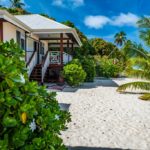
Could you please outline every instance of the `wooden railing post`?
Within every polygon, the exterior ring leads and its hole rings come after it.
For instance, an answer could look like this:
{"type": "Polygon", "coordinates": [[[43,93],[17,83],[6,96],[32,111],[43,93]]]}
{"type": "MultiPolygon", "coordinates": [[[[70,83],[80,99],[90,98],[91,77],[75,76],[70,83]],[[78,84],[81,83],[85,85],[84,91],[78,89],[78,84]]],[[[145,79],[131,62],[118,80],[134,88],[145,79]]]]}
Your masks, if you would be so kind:
{"type": "MultiPolygon", "coordinates": [[[[67,40],[67,48],[69,52],[69,40],[67,40]]],[[[68,63],[69,61],[69,54],[68,56],[68,63]]]]}
{"type": "Polygon", "coordinates": [[[42,69],[41,67],[42,71],[41,82],[43,85],[44,81],[44,77],[47,69],[50,63],[50,57],[49,59],[50,54],[49,56],[50,52],[47,50],[46,54],[42,63],[42,69]]]}
{"type": "Polygon", "coordinates": [[[61,58],[61,64],[63,67],[63,50],[64,52],[63,45],[63,33],[61,33],[60,36],[60,46],[61,58]]]}

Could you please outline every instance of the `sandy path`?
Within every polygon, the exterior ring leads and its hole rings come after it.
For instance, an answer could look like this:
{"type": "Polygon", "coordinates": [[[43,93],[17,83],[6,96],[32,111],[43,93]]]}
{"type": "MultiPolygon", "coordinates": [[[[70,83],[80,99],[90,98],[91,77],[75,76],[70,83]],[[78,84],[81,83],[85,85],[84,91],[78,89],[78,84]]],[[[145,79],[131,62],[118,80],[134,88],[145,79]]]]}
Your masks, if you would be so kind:
{"type": "Polygon", "coordinates": [[[72,147],[71,150],[89,150],[95,150],[105,148],[137,149],[144,150],[150,150],[150,102],[142,101],[138,99],[139,94],[120,94],[116,92],[117,85],[127,81],[127,80],[98,80],[98,79],[93,83],[87,83],[81,88],[77,89],[73,92],[67,92],[70,89],[65,89],[66,92],[62,92],[58,92],[57,99],[58,97],[59,102],[71,104],[69,110],[72,116],[72,122],[68,124],[69,129],[62,133],[62,137],[66,145],[72,147]]]}

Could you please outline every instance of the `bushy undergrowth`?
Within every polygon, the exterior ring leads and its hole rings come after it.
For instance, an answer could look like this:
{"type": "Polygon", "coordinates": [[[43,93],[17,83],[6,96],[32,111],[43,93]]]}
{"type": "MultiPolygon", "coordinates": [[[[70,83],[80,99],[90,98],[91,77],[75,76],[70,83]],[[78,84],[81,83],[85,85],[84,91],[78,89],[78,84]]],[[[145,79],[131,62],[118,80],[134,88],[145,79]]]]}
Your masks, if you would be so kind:
{"type": "Polygon", "coordinates": [[[94,59],[90,58],[85,58],[85,57],[81,59],[81,63],[83,68],[87,75],[85,81],[88,82],[93,82],[94,80],[95,74],[96,76],[95,64],[94,59]]]}
{"type": "Polygon", "coordinates": [[[86,73],[83,69],[81,64],[80,63],[77,59],[75,59],[73,60],[66,65],[63,70],[63,76],[68,84],[71,86],[77,86],[84,82],[84,81],[86,77],[86,73]]]}
{"type": "Polygon", "coordinates": [[[113,77],[117,77],[121,71],[122,69],[122,64],[116,60],[114,59],[109,59],[104,57],[102,58],[101,58],[97,60],[96,61],[96,72],[97,76],[102,77],[108,77],[106,78],[113,77]]]}
{"type": "Polygon", "coordinates": [[[66,128],[66,123],[70,121],[70,115],[68,112],[60,110],[60,108],[56,99],[56,93],[48,93],[45,88],[38,86],[36,82],[29,82],[27,75],[27,71],[25,66],[25,62],[21,59],[24,57],[23,51],[19,49],[17,45],[12,41],[10,43],[6,42],[7,43],[0,43],[0,149],[3,150],[62,150],[66,149],[61,138],[59,136],[60,132],[66,128]]]}

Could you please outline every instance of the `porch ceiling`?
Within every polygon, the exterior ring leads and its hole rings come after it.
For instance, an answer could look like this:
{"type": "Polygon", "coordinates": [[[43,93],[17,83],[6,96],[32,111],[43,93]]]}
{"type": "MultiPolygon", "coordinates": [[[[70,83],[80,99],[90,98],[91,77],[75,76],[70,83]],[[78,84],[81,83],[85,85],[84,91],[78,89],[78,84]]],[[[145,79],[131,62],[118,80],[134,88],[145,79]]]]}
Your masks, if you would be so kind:
{"type": "MultiPolygon", "coordinates": [[[[61,39],[60,37],[61,33],[38,33],[40,34],[35,34],[38,35],[39,39],[43,41],[49,41],[47,42],[51,45],[56,45],[54,46],[58,45],[59,47],[61,39]]],[[[75,38],[71,33],[63,33],[63,44],[65,45],[66,44],[70,44],[68,45],[72,44],[75,46],[73,47],[78,47],[79,46],[78,43],[75,38]]]]}

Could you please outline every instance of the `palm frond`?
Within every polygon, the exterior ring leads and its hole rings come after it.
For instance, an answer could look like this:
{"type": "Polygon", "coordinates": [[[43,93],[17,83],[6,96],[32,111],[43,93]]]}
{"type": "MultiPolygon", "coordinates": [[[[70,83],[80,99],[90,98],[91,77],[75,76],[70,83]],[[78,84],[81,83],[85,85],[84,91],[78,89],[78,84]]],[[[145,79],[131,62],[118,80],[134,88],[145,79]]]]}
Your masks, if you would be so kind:
{"type": "Polygon", "coordinates": [[[146,17],[142,17],[137,23],[140,28],[150,28],[150,18],[146,17]]]}
{"type": "Polygon", "coordinates": [[[118,87],[117,91],[119,92],[123,92],[127,89],[130,88],[131,90],[136,89],[149,90],[150,90],[150,82],[138,81],[140,82],[133,82],[124,84],[118,87]]]}
{"type": "Polygon", "coordinates": [[[134,77],[142,79],[150,80],[150,70],[146,68],[150,68],[150,64],[149,60],[147,60],[143,58],[133,58],[129,60],[126,62],[126,67],[125,71],[124,71],[127,76],[134,77]]]}
{"type": "Polygon", "coordinates": [[[140,68],[146,70],[144,69],[150,68],[150,61],[147,59],[142,58],[138,57],[136,58],[131,59],[132,63],[132,65],[136,65],[140,67],[140,68]]]}
{"type": "Polygon", "coordinates": [[[150,80],[150,72],[146,72],[142,70],[132,70],[128,71],[128,73],[126,73],[127,71],[124,73],[128,74],[129,77],[132,77],[142,79],[150,80]]]}
{"type": "Polygon", "coordinates": [[[146,93],[144,94],[138,98],[142,99],[140,100],[150,101],[150,93],[146,93]]]}
{"type": "Polygon", "coordinates": [[[149,58],[145,52],[137,48],[131,47],[130,46],[130,51],[133,51],[131,52],[139,56],[143,57],[147,59],[149,58]]]}
{"type": "Polygon", "coordinates": [[[126,57],[130,58],[133,57],[139,57],[147,59],[149,58],[147,54],[148,54],[147,51],[145,51],[141,44],[137,44],[129,40],[128,39],[125,43],[124,48],[123,46],[122,51],[126,57]]]}
{"type": "Polygon", "coordinates": [[[146,45],[150,46],[150,29],[146,29],[148,30],[144,30],[140,31],[140,38],[144,41],[146,45]]]}

